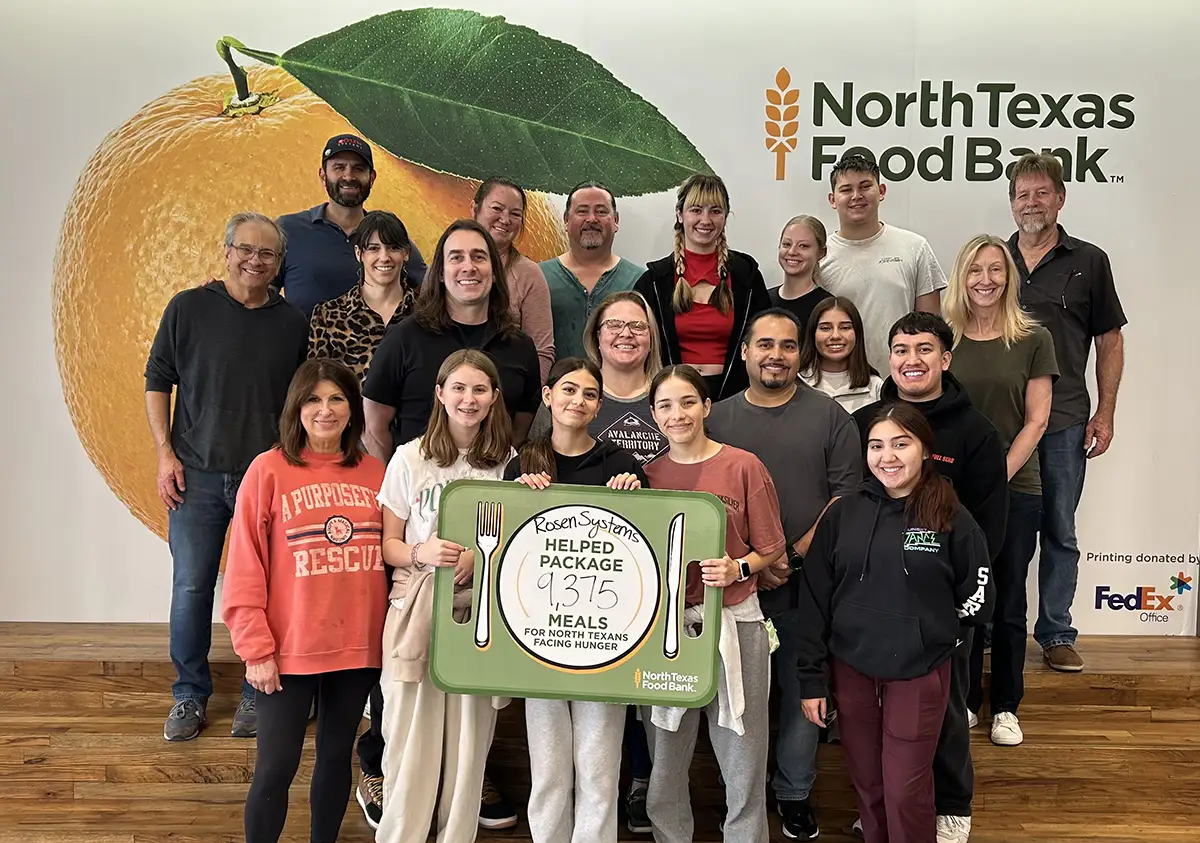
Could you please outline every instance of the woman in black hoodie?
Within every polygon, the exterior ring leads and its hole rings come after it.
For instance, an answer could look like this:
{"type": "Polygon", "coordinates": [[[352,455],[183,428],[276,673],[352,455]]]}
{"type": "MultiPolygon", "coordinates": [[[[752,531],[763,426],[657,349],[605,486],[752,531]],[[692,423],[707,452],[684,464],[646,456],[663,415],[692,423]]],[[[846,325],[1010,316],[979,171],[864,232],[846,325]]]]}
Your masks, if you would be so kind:
{"type": "Polygon", "coordinates": [[[871,475],[859,490],[836,501],[821,520],[804,563],[798,626],[800,637],[798,666],[805,715],[817,725],[826,725],[827,666],[841,723],[840,734],[857,795],[866,843],[928,843],[937,837],[932,766],[950,689],[950,658],[960,638],[960,624],[982,624],[991,610],[989,556],[983,532],[957,498],[952,485],[932,466],[933,433],[923,414],[911,405],[899,403],[881,408],[868,427],[867,464],[871,475]]]}
{"type": "Polygon", "coordinates": [[[724,182],[715,175],[699,174],[691,176],[677,191],[674,250],[672,254],[651,263],[634,287],[650,304],[658,323],[663,353],[663,365],[690,364],[704,376],[713,403],[736,394],[749,387],[748,377],[740,358],[741,338],[751,317],[771,306],[764,279],[755,260],[750,255],[729,250],[725,231],[730,199],[724,182]]]}
{"type": "MultiPolygon", "coordinates": [[[[580,840],[615,843],[617,839],[617,810],[622,744],[626,717],[625,706],[598,702],[528,699],[525,704],[532,784],[528,812],[531,838],[536,843],[580,840]]],[[[549,432],[525,444],[506,468],[505,479],[516,480],[534,489],[544,489],[555,483],[603,486],[629,490],[649,487],[646,476],[635,456],[614,443],[595,441],[587,431],[599,410],[603,386],[601,372],[595,364],[583,358],[570,357],[554,363],[543,391],[543,401],[550,410],[552,423],[549,432]]]]}

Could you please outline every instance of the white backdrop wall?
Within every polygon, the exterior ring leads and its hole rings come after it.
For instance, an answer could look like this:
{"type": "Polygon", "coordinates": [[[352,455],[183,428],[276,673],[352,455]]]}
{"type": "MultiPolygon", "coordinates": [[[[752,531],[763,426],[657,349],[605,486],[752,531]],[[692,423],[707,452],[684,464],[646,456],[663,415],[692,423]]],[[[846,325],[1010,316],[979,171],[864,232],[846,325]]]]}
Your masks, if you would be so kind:
{"type": "MultiPolygon", "coordinates": [[[[1200,5],[1187,0],[1150,0],[1131,15],[1127,4],[1108,1],[1047,4],[1033,0],[849,0],[833,5],[762,2],[613,0],[600,5],[530,0],[455,4],[523,24],[582,49],[661,111],[694,143],[732,191],[731,245],[757,256],[771,285],[780,283],[775,254],[780,225],[794,213],[813,213],[837,227],[826,199],[828,164],[813,179],[813,137],[844,137],[827,145],[831,157],[857,143],[874,150],[951,145],[954,156],[948,179],[891,179],[883,219],[927,235],[947,272],[960,243],[979,231],[1011,233],[1005,180],[969,180],[966,153],[974,138],[1003,147],[1107,148],[1085,181],[1071,181],[1062,221],[1071,233],[1108,250],[1127,316],[1127,362],[1111,452],[1091,464],[1078,524],[1083,560],[1076,606],[1078,624],[1084,632],[1195,634],[1195,590],[1175,595],[1168,611],[1149,612],[1157,598],[1096,599],[1097,594],[1168,593],[1172,576],[1195,578],[1200,547],[1200,488],[1198,484],[1196,304],[1192,205],[1200,180],[1192,149],[1200,126],[1195,106],[1200,75],[1191,36],[1200,29],[1200,5]],[[764,97],[782,67],[799,93],[798,148],[785,156],[785,179],[776,179],[776,156],[765,148],[764,97]],[[898,94],[920,93],[923,81],[940,96],[944,84],[973,101],[970,126],[961,101],[952,107],[950,125],[921,126],[919,100],[902,124],[869,125],[898,94]],[[1046,99],[1067,96],[1066,120],[1095,96],[1105,104],[1104,127],[1021,127],[1022,113],[1047,118],[1046,99]],[[879,91],[847,127],[828,108],[817,114],[818,82],[839,99],[847,82],[858,97],[879,91]],[[990,86],[1007,83],[994,126],[989,124],[990,86]],[[1017,126],[1009,117],[1009,101],[1019,93],[1033,94],[1016,107],[1017,126]]],[[[3,507],[10,530],[0,589],[0,620],[163,621],[167,615],[171,562],[166,544],[129,513],[87,458],[68,416],[53,352],[50,281],[60,222],[81,169],[107,134],[168,88],[224,70],[212,48],[217,38],[230,34],[275,52],[397,6],[384,2],[302,3],[271,0],[168,5],[141,0],[5,4],[0,13],[8,47],[0,56],[0,77],[10,95],[0,121],[0,137],[8,155],[7,201],[0,205],[4,301],[0,347],[4,356],[3,507]]],[[[671,194],[620,199],[619,252],[639,263],[666,253],[671,243],[671,194]]],[[[315,182],[311,205],[323,199],[315,182]]]]}

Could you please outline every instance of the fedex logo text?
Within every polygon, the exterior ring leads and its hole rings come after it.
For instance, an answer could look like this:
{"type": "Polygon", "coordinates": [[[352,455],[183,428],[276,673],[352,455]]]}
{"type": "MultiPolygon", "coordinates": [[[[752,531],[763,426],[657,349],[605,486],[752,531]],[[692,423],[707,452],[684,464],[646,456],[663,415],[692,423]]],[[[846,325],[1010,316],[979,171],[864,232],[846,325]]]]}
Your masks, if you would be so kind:
{"type": "Polygon", "coordinates": [[[1148,611],[1174,611],[1173,601],[1176,595],[1165,595],[1157,593],[1154,587],[1138,586],[1134,592],[1126,594],[1112,593],[1109,586],[1096,586],[1095,601],[1096,610],[1106,607],[1113,610],[1148,611]]]}

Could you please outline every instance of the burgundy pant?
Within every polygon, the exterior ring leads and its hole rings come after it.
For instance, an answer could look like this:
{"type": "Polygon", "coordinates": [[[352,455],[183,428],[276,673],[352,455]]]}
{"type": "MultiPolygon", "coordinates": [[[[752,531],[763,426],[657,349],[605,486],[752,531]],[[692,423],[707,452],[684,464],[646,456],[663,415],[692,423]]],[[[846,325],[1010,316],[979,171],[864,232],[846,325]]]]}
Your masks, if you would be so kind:
{"type": "Polygon", "coordinates": [[[950,689],[950,661],[945,662],[926,676],[908,680],[879,680],[864,675],[833,659],[832,670],[840,736],[857,796],[866,843],[933,843],[937,837],[932,766],[950,689]]]}

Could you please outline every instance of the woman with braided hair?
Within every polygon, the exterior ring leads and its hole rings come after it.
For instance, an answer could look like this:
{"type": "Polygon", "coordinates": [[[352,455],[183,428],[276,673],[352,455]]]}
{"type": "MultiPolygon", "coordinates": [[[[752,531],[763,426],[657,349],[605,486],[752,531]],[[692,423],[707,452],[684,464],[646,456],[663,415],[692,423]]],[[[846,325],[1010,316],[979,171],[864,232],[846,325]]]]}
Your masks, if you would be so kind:
{"type": "Polygon", "coordinates": [[[677,190],[675,237],[673,254],[651,263],[635,287],[648,301],[658,322],[664,365],[689,364],[703,375],[714,402],[736,394],[748,387],[747,373],[740,359],[741,337],[753,316],[771,306],[765,283],[756,261],[747,254],[730,250],[726,238],[726,218],[729,212],[729,194],[723,181],[716,175],[695,174],[677,190]]]}

